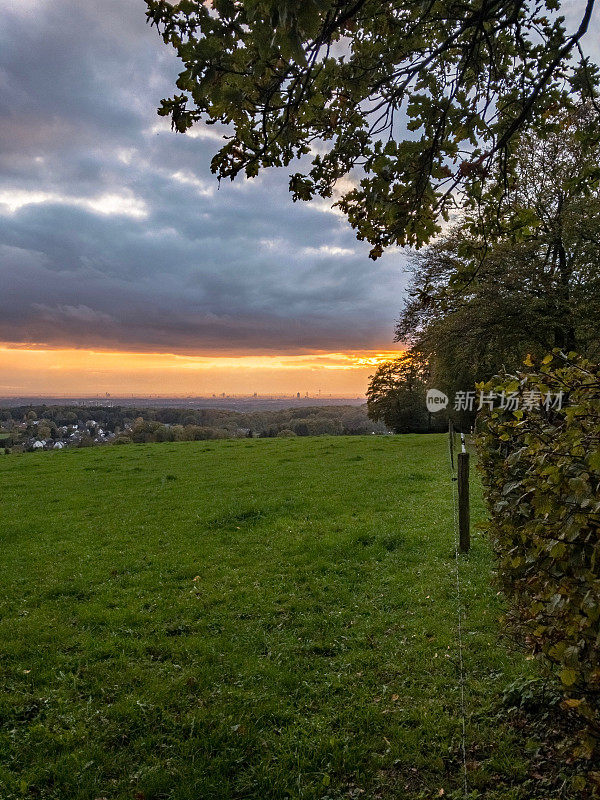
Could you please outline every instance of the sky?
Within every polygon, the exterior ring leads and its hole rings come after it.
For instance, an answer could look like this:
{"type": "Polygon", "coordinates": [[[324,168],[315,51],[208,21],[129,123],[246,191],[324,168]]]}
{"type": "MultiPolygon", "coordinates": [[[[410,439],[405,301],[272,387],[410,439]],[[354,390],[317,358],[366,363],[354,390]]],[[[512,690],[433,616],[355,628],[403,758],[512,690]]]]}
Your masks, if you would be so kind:
{"type": "Polygon", "coordinates": [[[162,98],[172,93],[180,62],[145,20],[145,3],[136,0],[3,0],[0,38],[0,396],[112,394],[315,393],[363,396],[374,364],[397,353],[392,334],[408,279],[405,254],[395,249],[374,263],[343,217],[323,201],[293,204],[287,188],[289,169],[267,171],[257,178],[218,185],[208,166],[220,143],[217,130],[203,125],[186,135],[176,134],[155,112],[162,98]]]}
{"type": "MultiPolygon", "coordinates": [[[[368,258],[369,245],[357,241],[345,219],[325,202],[293,203],[287,189],[289,169],[264,171],[257,179],[217,183],[208,166],[221,138],[215,127],[199,126],[185,136],[171,132],[168,122],[155,113],[161,99],[172,94],[180,62],[145,20],[144,0],[0,0],[2,23],[0,27],[0,396],[158,394],[166,395],[316,393],[362,397],[376,362],[393,357],[402,346],[393,343],[394,326],[409,282],[406,253],[394,248],[375,263],[368,258]]],[[[585,47],[597,63],[600,38],[596,13],[585,47]]],[[[568,0],[562,5],[572,28],[581,14],[583,0],[568,0]]]]}

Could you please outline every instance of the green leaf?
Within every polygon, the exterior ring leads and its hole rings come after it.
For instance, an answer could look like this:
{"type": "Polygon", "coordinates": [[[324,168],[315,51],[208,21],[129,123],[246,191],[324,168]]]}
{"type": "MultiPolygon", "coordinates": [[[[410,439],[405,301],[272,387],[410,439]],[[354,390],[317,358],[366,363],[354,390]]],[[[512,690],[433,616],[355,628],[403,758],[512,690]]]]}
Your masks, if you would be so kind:
{"type": "Polygon", "coordinates": [[[577,682],[578,674],[574,669],[566,668],[560,671],[559,676],[563,684],[568,687],[573,686],[577,682]]]}

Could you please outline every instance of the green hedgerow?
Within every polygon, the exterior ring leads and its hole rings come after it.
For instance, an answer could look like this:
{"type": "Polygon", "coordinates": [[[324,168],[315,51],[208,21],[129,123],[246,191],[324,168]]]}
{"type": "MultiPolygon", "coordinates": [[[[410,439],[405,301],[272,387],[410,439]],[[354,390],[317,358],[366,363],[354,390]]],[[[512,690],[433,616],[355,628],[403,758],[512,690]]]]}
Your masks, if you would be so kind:
{"type": "Polygon", "coordinates": [[[600,368],[572,353],[565,355],[555,350],[536,367],[529,358],[525,361],[528,371],[514,376],[504,375],[478,387],[503,399],[503,407],[488,408],[478,421],[479,462],[491,521],[487,525],[497,554],[499,581],[509,601],[508,619],[520,640],[554,666],[562,684],[563,706],[577,711],[585,723],[578,755],[592,757],[600,747],[600,368]],[[519,398],[519,408],[514,408],[514,398],[519,398]],[[562,391],[562,406],[557,400],[562,391]]]}

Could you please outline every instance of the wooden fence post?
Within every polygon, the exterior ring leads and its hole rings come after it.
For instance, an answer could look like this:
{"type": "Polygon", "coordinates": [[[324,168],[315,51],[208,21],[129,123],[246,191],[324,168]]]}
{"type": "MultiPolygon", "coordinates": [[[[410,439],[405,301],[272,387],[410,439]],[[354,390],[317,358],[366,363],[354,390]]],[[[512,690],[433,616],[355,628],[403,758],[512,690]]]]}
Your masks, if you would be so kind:
{"type": "Polygon", "coordinates": [[[458,502],[459,524],[459,547],[461,552],[465,553],[469,551],[470,547],[470,520],[469,497],[469,454],[463,446],[463,451],[458,454],[458,469],[457,473],[458,481],[458,502]]]}

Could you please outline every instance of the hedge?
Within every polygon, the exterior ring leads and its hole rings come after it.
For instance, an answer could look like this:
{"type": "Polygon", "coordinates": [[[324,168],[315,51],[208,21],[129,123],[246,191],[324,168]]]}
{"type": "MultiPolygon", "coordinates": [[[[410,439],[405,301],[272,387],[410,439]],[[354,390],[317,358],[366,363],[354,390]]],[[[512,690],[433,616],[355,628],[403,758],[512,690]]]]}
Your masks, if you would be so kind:
{"type": "Polygon", "coordinates": [[[498,578],[508,602],[507,622],[523,644],[553,666],[560,680],[564,697],[563,706],[577,712],[582,723],[577,755],[592,758],[600,752],[600,367],[575,355],[556,352],[536,367],[529,357],[525,362],[529,369],[516,375],[503,375],[477,387],[488,396],[493,391],[506,407],[489,408],[478,417],[476,441],[490,520],[487,524],[498,559],[498,578]],[[510,397],[519,399],[519,408],[510,410],[510,397]],[[563,392],[562,408],[551,408],[558,403],[558,392],[563,392]]]}

